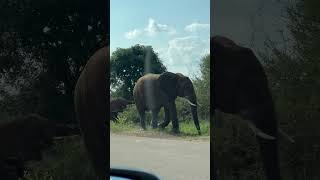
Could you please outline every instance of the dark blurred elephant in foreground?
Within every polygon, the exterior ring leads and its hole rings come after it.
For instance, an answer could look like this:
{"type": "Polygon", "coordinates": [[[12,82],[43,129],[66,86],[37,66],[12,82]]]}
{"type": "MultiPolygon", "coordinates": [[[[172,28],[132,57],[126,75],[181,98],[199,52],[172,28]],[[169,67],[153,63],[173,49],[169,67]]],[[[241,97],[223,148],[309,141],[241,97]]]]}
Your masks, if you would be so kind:
{"type": "MultiPolygon", "coordinates": [[[[262,66],[252,50],[238,45],[228,38],[220,36],[211,37],[211,52],[213,55],[213,86],[211,99],[213,109],[232,114],[237,114],[248,121],[248,125],[256,134],[260,146],[262,158],[266,174],[268,180],[277,180],[281,179],[280,175],[278,151],[278,126],[272,96],[268,86],[268,82],[267,77],[262,66]]],[[[216,176],[216,170],[213,175],[216,176]]]]}
{"type": "Polygon", "coordinates": [[[123,110],[128,106],[126,105],[133,104],[134,102],[127,100],[121,97],[117,97],[115,98],[110,98],[110,112],[111,120],[116,121],[117,116],[119,112],[123,112],[123,110]]]}
{"type": "Polygon", "coordinates": [[[61,125],[57,125],[45,118],[37,114],[29,114],[27,115],[18,117],[10,121],[5,121],[0,123],[0,142],[1,146],[0,151],[0,175],[1,179],[16,179],[23,176],[24,168],[24,162],[32,160],[36,160],[38,161],[42,159],[42,151],[52,145],[55,136],[64,136],[69,135],[72,133],[76,133],[77,131],[69,128],[61,125]]]}
{"type": "Polygon", "coordinates": [[[93,164],[93,166],[99,180],[107,179],[107,173],[109,165],[107,144],[109,140],[107,137],[108,129],[106,121],[109,118],[107,114],[107,109],[109,109],[108,74],[109,52],[109,47],[103,47],[94,53],[88,61],[81,74],[77,82],[74,93],[74,100],[76,116],[79,121],[81,130],[84,140],[85,146],[93,164]]]}
{"type": "Polygon", "coordinates": [[[165,128],[169,124],[171,118],[174,133],[179,133],[179,127],[175,102],[175,100],[178,96],[183,97],[187,100],[190,105],[194,123],[196,127],[199,134],[201,134],[199,122],[197,112],[197,99],[194,88],[192,82],[188,77],[183,75],[180,73],[165,72],[161,74],[147,74],[140,78],[139,78],[134,87],[133,94],[134,99],[140,118],[141,127],[144,129],[146,128],[145,123],[145,111],[151,110],[152,114],[152,127],[157,129],[158,123],[158,117],[157,117],[161,107],[164,107],[165,116],[164,118],[164,122],[160,124],[160,128],[165,128]]]}

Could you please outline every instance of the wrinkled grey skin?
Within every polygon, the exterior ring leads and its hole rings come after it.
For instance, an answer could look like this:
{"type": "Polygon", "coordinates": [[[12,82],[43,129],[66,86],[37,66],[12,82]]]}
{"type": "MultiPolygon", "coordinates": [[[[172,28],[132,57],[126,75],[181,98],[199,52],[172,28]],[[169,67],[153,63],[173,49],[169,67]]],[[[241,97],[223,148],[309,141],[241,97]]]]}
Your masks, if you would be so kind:
{"type": "MultiPolygon", "coordinates": [[[[216,36],[211,39],[211,51],[213,54],[213,86],[211,100],[213,103],[213,109],[232,114],[237,114],[248,121],[250,127],[256,134],[260,146],[262,159],[264,164],[266,175],[268,180],[280,180],[280,174],[278,152],[278,127],[271,93],[268,86],[268,81],[266,75],[262,66],[257,58],[254,54],[251,49],[239,46],[229,39],[221,36],[216,36]]],[[[216,179],[216,170],[213,175],[216,179]]]]}
{"type": "Polygon", "coordinates": [[[133,104],[134,102],[127,100],[121,97],[117,97],[115,98],[111,98],[110,101],[110,112],[111,120],[116,121],[117,116],[119,112],[123,112],[123,110],[128,106],[126,105],[133,104]]]}
{"type": "Polygon", "coordinates": [[[109,139],[107,137],[108,129],[106,121],[107,119],[107,109],[109,109],[109,104],[108,100],[109,96],[108,89],[108,71],[109,51],[109,47],[104,47],[95,52],[93,56],[89,59],[78,80],[75,88],[74,97],[76,117],[79,120],[81,131],[87,151],[93,163],[94,169],[97,175],[98,180],[107,179],[106,174],[109,163],[107,152],[107,143],[109,143],[109,139]]]}
{"type": "Polygon", "coordinates": [[[164,107],[165,116],[164,118],[164,122],[159,125],[161,128],[165,128],[170,122],[172,119],[173,133],[179,133],[179,127],[175,102],[175,100],[178,96],[183,97],[189,102],[194,122],[199,134],[201,134],[199,122],[197,112],[197,100],[193,85],[191,81],[188,77],[179,73],[165,72],[161,74],[147,74],[140,78],[139,78],[134,87],[133,94],[134,99],[140,118],[141,127],[146,130],[145,121],[145,111],[151,110],[152,114],[152,127],[157,129],[158,123],[158,114],[161,107],[164,107]]]}

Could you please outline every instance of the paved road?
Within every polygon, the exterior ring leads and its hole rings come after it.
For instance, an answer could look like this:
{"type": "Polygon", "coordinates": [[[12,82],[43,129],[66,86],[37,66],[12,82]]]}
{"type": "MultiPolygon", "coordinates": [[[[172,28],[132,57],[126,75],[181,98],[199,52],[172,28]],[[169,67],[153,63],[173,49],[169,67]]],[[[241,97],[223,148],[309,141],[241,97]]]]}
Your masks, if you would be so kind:
{"type": "Polygon", "coordinates": [[[148,171],[160,176],[161,179],[168,180],[210,180],[210,155],[209,150],[210,146],[209,141],[191,141],[167,139],[154,138],[130,136],[118,135],[111,134],[110,137],[111,142],[110,145],[110,162],[111,166],[136,168],[148,171]]]}

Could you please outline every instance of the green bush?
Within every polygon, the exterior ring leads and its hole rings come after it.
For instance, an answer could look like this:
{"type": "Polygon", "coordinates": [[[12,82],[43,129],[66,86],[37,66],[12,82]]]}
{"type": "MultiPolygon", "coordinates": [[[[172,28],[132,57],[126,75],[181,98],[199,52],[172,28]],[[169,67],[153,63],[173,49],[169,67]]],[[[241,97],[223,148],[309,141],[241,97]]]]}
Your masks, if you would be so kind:
{"type": "Polygon", "coordinates": [[[203,119],[209,119],[210,113],[210,54],[208,54],[201,59],[200,69],[201,73],[201,77],[195,78],[193,81],[194,87],[196,92],[198,104],[198,116],[203,119]]]}
{"type": "MultiPolygon", "coordinates": [[[[117,120],[119,123],[119,121],[124,123],[126,122],[130,122],[134,124],[139,124],[140,122],[140,118],[135,105],[133,104],[134,105],[129,105],[124,111],[118,114],[117,120]]],[[[152,117],[151,113],[150,112],[146,112],[146,124],[149,125],[150,125],[152,117]]],[[[163,110],[161,110],[158,115],[159,121],[164,117],[163,114],[163,110]]]]}
{"type": "Polygon", "coordinates": [[[219,117],[223,123],[221,128],[215,128],[214,130],[215,138],[210,140],[214,142],[215,146],[213,155],[215,158],[219,172],[219,177],[222,179],[237,179],[241,180],[252,179],[259,179],[264,180],[264,170],[263,172],[260,156],[260,151],[254,134],[248,127],[245,121],[242,120],[238,117],[226,114],[222,114],[219,117]]]}

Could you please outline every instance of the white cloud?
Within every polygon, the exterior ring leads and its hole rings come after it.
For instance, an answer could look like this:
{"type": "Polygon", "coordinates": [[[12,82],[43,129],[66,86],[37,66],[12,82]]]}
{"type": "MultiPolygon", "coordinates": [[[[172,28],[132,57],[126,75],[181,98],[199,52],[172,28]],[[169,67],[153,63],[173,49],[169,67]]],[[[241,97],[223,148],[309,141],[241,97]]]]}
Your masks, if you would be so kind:
{"type": "Polygon", "coordinates": [[[153,36],[160,32],[165,32],[171,35],[176,34],[176,30],[172,27],[169,26],[165,24],[162,24],[156,23],[154,19],[153,18],[149,18],[148,24],[143,30],[141,29],[135,29],[131,31],[125,33],[125,38],[129,39],[133,39],[139,36],[144,32],[146,32],[148,36],[153,36]]]}
{"type": "Polygon", "coordinates": [[[209,30],[210,28],[210,24],[209,24],[193,23],[189,25],[188,24],[185,28],[184,27],[185,31],[193,32],[197,32],[203,30],[209,30]]]}
{"type": "Polygon", "coordinates": [[[168,32],[170,34],[175,34],[176,32],[177,31],[173,28],[165,24],[162,24],[156,23],[154,19],[150,18],[149,19],[148,24],[146,28],[144,29],[150,36],[154,36],[156,33],[161,32],[168,32]]]}
{"type": "Polygon", "coordinates": [[[165,65],[167,66],[169,71],[175,72],[179,72],[189,76],[193,76],[195,74],[199,73],[199,64],[202,57],[210,52],[210,48],[209,37],[206,41],[197,36],[189,36],[185,37],[175,38],[168,42],[168,48],[162,48],[157,50],[161,59],[163,60],[165,65]]]}
{"type": "Polygon", "coordinates": [[[135,29],[131,31],[125,33],[125,37],[128,39],[133,39],[137,37],[141,34],[141,30],[137,29],[135,29]]]}

